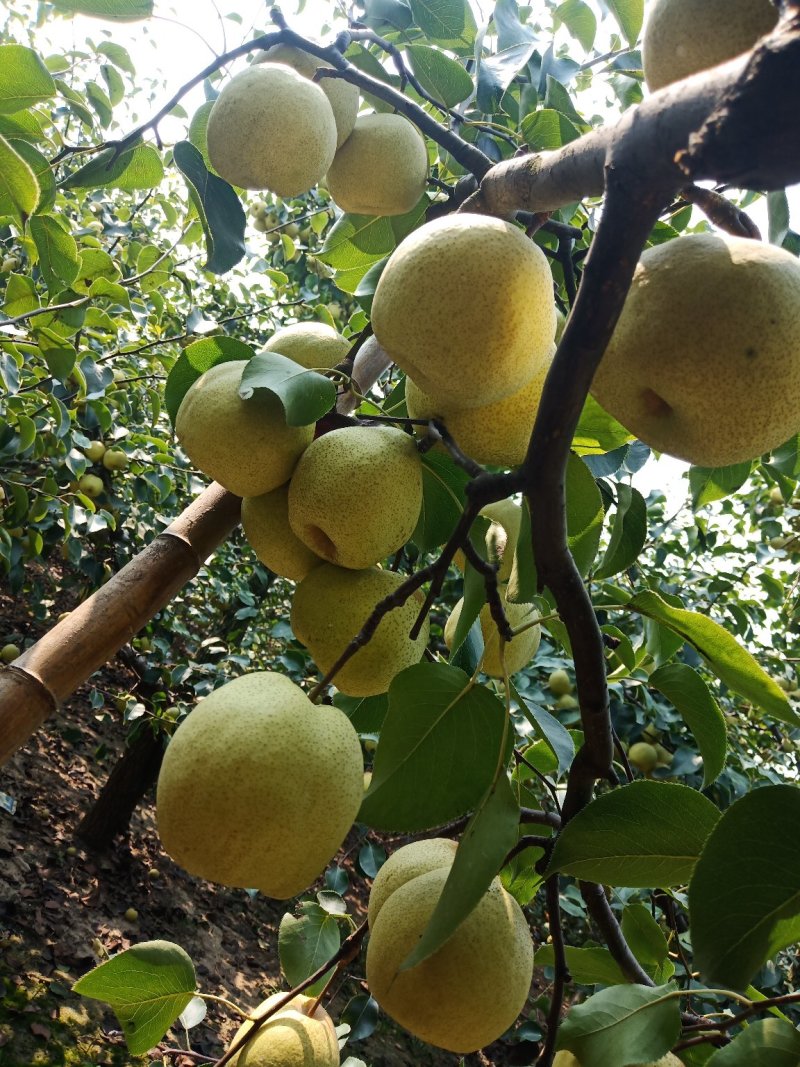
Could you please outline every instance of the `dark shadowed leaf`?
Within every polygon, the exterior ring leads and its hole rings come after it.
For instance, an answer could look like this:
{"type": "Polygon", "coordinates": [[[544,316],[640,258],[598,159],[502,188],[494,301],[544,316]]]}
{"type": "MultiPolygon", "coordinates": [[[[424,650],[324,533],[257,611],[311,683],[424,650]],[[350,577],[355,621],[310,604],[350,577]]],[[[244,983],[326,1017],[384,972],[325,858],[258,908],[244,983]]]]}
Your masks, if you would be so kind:
{"type": "Polygon", "coordinates": [[[428,452],[422,456],[423,490],[423,501],[419,520],[411,538],[422,552],[429,552],[445,543],[452,533],[465,505],[465,487],[469,480],[467,473],[455,465],[450,456],[436,452],[428,452]]]}
{"type": "Polygon", "coordinates": [[[800,1059],[800,1033],[790,1022],[778,1019],[766,1019],[751,1022],[744,1031],[737,1035],[730,1045],[716,1051],[707,1062],[707,1067],[796,1067],[800,1059]]]}
{"type": "Polygon", "coordinates": [[[377,1025],[379,1014],[378,1004],[369,994],[361,994],[352,998],[344,1008],[340,1017],[340,1022],[349,1025],[348,1042],[366,1039],[373,1033],[377,1025]]]}
{"type": "Polygon", "coordinates": [[[622,931],[628,944],[637,960],[656,983],[661,984],[669,980],[675,972],[675,966],[669,958],[669,951],[666,936],[648,908],[637,902],[625,906],[622,915],[622,931]]]}
{"type": "Polygon", "coordinates": [[[198,213],[205,234],[207,249],[206,270],[222,275],[242,259],[246,252],[244,240],[246,217],[240,199],[229,184],[208,170],[200,151],[188,141],[181,141],[174,146],[173,155],[176,164],[185,178],[191,199],[198,213]]]}
{"type": "Polygon", "coordinates": [[[692,732],[698,745],[704,764],[703,789],[715,781],[724,768],[727,746],[727,731],[724,717],[708,686],[699,674],[689,664],[673,663],[658,668],[650,677],[650,684],[661,691],[680,713],[692,732]]]}
{"type": "Polygon", "coordinates": [[[643,497],[636,489],[625,483],[619,481],[615,486],[617,494],[617,502],[612,523],[609,543],[594,575],[598,579],[610,577],[625,570],[635,562],[644,544],[647,533],[647,508],[643,497]]]}
{"type": "Polygon", "coordinates": [[[532,727],[535,735],[543,740],[557,760],[557,776],[563,774],[569,767],[574,757],[575,751],[572,736],[554,715],[527,698],[512,685],[511,690],[512,696],[532,727]]]}
{"type": "Polygon", "coordinates": [[[279,398],[284,408],[287,424],[291,426],[304,426],[314,423],[333,407],[336,401],[336,387],[332,381],[315,371],[309,370],[277,352],[263,352],[255,355],[244,370],[241,381],[240,395],[247,400],[255,389],[267,389],[279,398]]]}

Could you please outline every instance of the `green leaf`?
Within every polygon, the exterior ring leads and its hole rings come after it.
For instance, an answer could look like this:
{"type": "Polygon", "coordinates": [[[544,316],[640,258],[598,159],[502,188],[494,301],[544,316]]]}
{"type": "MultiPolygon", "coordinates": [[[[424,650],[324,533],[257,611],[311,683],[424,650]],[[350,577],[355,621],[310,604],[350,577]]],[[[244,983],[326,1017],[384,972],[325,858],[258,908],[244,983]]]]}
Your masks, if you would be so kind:
{"type": "Polygon", "coordinates": [[[93,157],[91,161],[69,175],[60,185],[66,189],[118,188],[127,191],[153,188],[160,184],[164,176],[164,169],[160,154],[153,146],[140,144],[115,156],[114,148],[104,150],[93,157]]]}
{"type": "Polygon", "coordinates": [[[656,593],[648,590],[635,595],[628,603],[629,608],[662,623],[694,647],[707,662],[714,673],[730,688],[775,718],[795,726],[800,724],[800,719],[790,705],[785,693],[759,665],[753,656],[725,629],[707,616],[670,605],[656,593]]]}
{"type": "Polygon", "coordinates": [[[575,752],[572,736],[555,716],[528,699],[512,685],[511,694],[533,729],[534,733],[541,738],[556,758],[558,775],[563,774],[571,765],[575,752]]]}
{"type": "Polygon", "coordinates": [[[174,146],[173,155],[176,164],[184,175],[192,202],[197,211],[205,234],[207,249],[207,261],[204,268],[216,274],[223,274],[242,259],[246,251],[244,240],[246,217],[240,199],[229,184],[208,170],[198,149],[188,141],[181,141],[174,146]]]}
{"type": "Polygon", "coordinates": [[[784,189],[770,191],[767,195],[768,225],[768,238],[770,243],[781,247],[790,229],[790,217],[789,202],[784,189]]]}
{"type": "Polygon", "coordinates": [[[77,352],[75,348],[52,330],[43,328],[36,331],[36,337],[40,352],[51,375],[60,381],[65,382],[74,369],[77,358],[77,352]]]}
{"type": "Polygon", "coordinates": [[[616,985],[596,993],[585,1001],[572,1007],[559,1028],[558,1047],[572,1051],[583,1067],[624,1067],[658,1060],[672,1047],[680,1033],[680,1003],[677,997],[670,997],[677,987],[670,984],[652,987],[637,985],[616,985]]]}
{"type": "Polygon", "coordinates": [[[87,997],[108,1003],[119,1019],[129,1051],[133,1054],[144,1054],[159,1042],[170,1026],[191,1001],[196,988],[194,965],[186,952],[178,945],[166,941],[158,940],[135,945],[94,968],[74,984],[73,991],[87,997]]]}
{"type": "Polygon", "coordinates": [[[479,63],[477,77],[477,102],[479,110],[486,114],[490,114],[500,109],[503,96],[520,70],[528,63],[536,47],[535,40],[527,40],[501,50],[494,55],[483,57],[479,63]]]}
{"type": "Polygon", "coordinates": [[[783,948],[800,939],[800,842],[795,831],[800,817],[800,788],[788,785],[760,787],[738,800],[725,812],[706,843],[688,889],[695,964],[710,983],[722,983],[731,988],[744,990],[762,964],[783,948]]]}
{"type": "Polygon", "coordinates": [[[253,359],[254,352],[251,347],[232,337],[221,335],[207,338],[193,342],[185,348],[171,370],[166,381],[164,397],[165,406],[173,426],[182,400],[191,385],[204,373],[212,367],[222,362],[253,359]]]}
{"type": "Polygon", "coordinates": [[[424,89],[435,99],[450,108],[467,99],[472,93],[474,88],[472,78],[462,65],[438,50],[422,44],[411,44],[406,47],[413,72],[424,89]]]}
{"type": "Polygon", "coordinates": [[[601,493],[593,476],[584,462],[579,457],[570,454],[566,475],[566,499],[568,544],[576,565],[582,576],[587,574],[596,556],[600,540],[604,518],[604,512],[601,493]]]}
{"type": "Polygon", "coordinates": [[[777,1019],[765,1019],[752,1022],[728,1045],[716,1051],[707,1062],[707,1067],[796,1067],[800,1059],[800,1033],[790,1022],[777,1019]]]}
{"type": "Polygon", "coordinates": [[[52,0],[57,11],[70,14],[81,14],[112,21],[137,21],[153,16],[154,0],[52,0]]]}
{"type": "Polygon", "coordinates": [[[688,882],[704,844],[719,817],[716,807],[700,793],[683,785],[652,781],[638,781],[599,796],[573,818],[559,835],[551,857],[548,873],[561,871],[582,879],[604,884],[631,887],[666,888],[688,882]]]}
{"type": "Polygon", "coordinates": [[[26,275],[11,273],[8,277],[4,297],[3,310],[8,317],[12,318],[38,308],[40,304],[33,279],[26,275]]]}
{"type": "Polygon", "coordinates": [[[644,0],[607,0],[608,5],[630,46],[635,45],[642,27],[644,8],[644,0]]]}
{"type": "Polygon", "coordinates": [[[748,480],[754,463],[747,462],[721,468],[690,467],[689,480],[692,499],[692,506],[696,510],[705,505],[724,498],[736,491],[748,480]]]}
{"type": "Polygon", "coordinates": [[[613,451],[634,439],[633,435],[604,410],[590,394],[587,398],[573,440],[573,447],[579,455],[594,454],[602,454],[613,451]]]}
{"type": "MultiPolygon", "coordinates": [[[[22,158],[32,171],[39,189],[39,195],[32,214],[47,212],[51,209],[55,201],[56,185],[49,162],[41,152],[28,142],[17,137],[9,137],[8,143],[16,154],[22,158]]],[[[0,215],[15,214],[15,206],[10,195],[3,187],[3,178],[0,176],[0,215]]],[[[4,131],[0,127],[0,135],[4,131]]]]}
{"type": "Polygon", "coordinates": [[[35,215],[30,220],[30,232],[39,253],[39,266],[50,294],[59,292],[72,284],[78,276],[80,263],[77,245],[74,239],[52,215],[35,215]]]}
{"type": "Polygon", "coordinates": [[[506,594],[508,601],[514,603],[532,603],[538,592],[538,581],[532,546],[530,510],[527,499],[522,499],[522,515],[519,533],[506,594]]]}
{"type": "Polygon", "coordinates": [[[243,372],[239,393],[242,399],[248,399],[255,389],[262,388],[271,392],[279,398],[284,408],[287,424],[291,426],[304,426],[314,423],[333,407],[336,401],[336,388],[333,382],[319,373],[305,368],[277,352],[270,351],[257,354],[251,359],[243,372]]]}
{"type": "Polygon", "coordinates": [[[521,132],[527,144],[535,151],[542,151],[555,149],[578,138],[581,134],[570,121],[560,112],[550,109],[541,109],[526,115],[521,124],[521,132]]]}
{"type": "Polygon", "coordinates": [[[214,104],[214,100],[209,100],[201,105],[192,117],[189,128],[188,138],[191,143],[200,153],[207,169],[213,173],[217,173],[211,165],[208,154],[207,135],[208,120],[214,104]]]}
{"type": "Polygon", "coordinates": [[[394,250],[397,241],[388,216],[364,216],[344,213],[327,233],[323,247],[318,253],[318,258],[337,270],[362,269],[362,276],[370,266],[382,259],[394,250]]]}
{"type": "Polygon", "coordinates": [[[594,42],[597,30],[597,21],[595,15],[583,0],[565,0],[555,9],[554,16],[557,21],[564,24],[572,36],[576,38],[585,50],[590,51],[594,42]]]}
{"type": "Polygon", "coordinates": [[[53,96],[56,91],[55,83],[41,57],[33,49],[17,44],[0,45],[0,113],[9,114],[29,108],[53,96]]]}
{"type": "Polygon", "coordinates": [[[475,36],[475,23],[467,0],[407,0],[415,22],[422,32],[435,43],[445,46],[471,43],[475,36]]]}
{"type": "Polygon", "coordinates": [[[10,142],[0,135],[0,198],[10,204],[23,220],[32,214],[40,199],[40,187],[31,167],[17,150],[13,148],[10,142]]]}
{"type": "MultiPolygon", "coordinates": [[[[468,666],[460,660],[474,651],[476,657],[474,666],[469,664],[474,670],[484,650],[482,627],[478,619],[483,606],[486,602],[486,592],[484,578],[469,562],[465,560],[463,595],[457,623],[451,639],[451,662],[458,660],[463,669],[468,666]],[[461,649],[465,642],[469,648],[461,649]]],[[[486,536],[489,526],[488,520],[479,516],[474,522],[469,534],[470,542],[482,558],[486,558],[486,536]]]]}
{"type": "MultiPolygon", "coordinates": [[[[599,984],[608,985],[625,984],[629,981],[624,975],[608,949],[600,947],[579,948],[565,945],[567,967],[573,980],[581,985],[594,985],[599,984]]],[[[536,967],[554,966],[555,962],[554,947],[550,944],[544,944],[536,950],[536,967]]]]}
{"type": "Polygon", "coordinates": [[[465,487],[470,478],[461,468],[457,467],[449,455],[432,451],[422,455],[423,501],[419,519],[411,539],[423,553],[432,551],[447,541],[460,517],[465,505],[465,487]]]}
{"type": "Polygon", "coordinates": [[[642,903],[634,902],[626,906],[623,911],[621,925],[623,934],[631,950],[640,964],[658,985],[666,981],[674,974],[675,967],[669,958],[668,944],[665,934],[648,909],[642,903]]]}
{"type": "Polygon", "coordinates": [[[424,663],[404,670],[394,678],[389,689],[389,708],[375,755],[373,777],[357,818],[375,829],[413,831],[428,829],[458,817],[477,806],[492,781],[506,724],[505,707],[487,687],[471,684],[467,673],[446,664],[424,663]]]}
{"type": "MultiPolygon", "coordinates": [[[[477,905],[488,889],[501,866],[506,855],[516,843],[519,820],[519,806],[514,796],[502,763],[498,776],[480,803],[463,834],[451,869],[433,913],[417,945],[401,966],[400,971],[412,968],[437,951],[449,938],[477,905]]],[[[499,745],[495,760],[499,754],[499,745]]]]}
{"type": "MultiPolygon", "coordinates": [[[[135,67],[128,51],[122,46],[113,42],[105,41],[96,46],[96,51],[100,54],[105,56],[117,67],[132,75],[136,73],[135,67]]],[[[143,0],[143,3],[149,3],[151,0],[143,0]]]]}
{"type": "MultiPolygon", "coordinates": [[[[281,969],[288,985],[292,988],[301,983],[333,957],[340,947],[340,921],[316,903],[306,901],[300,904],[301,917],[296,918],[290,913],[285,913],[280,922],[278,944],[281,969]]],[[[304,992],[306,996],[318,995],[330,976],[330,971],[304,992]]]]}
{"type": "Polygon", "coordinates": [[[594,578],[601,579],[610,577],[629,568],[637,559],[646,539],[647,531],[647,508],[643,497],[636,489],[624,483],[620,482],[616,484],[617,502],[608,546],[598,567],[594,574],[594,578]]]}
{"type": "Polygon", "coordinates": [[[679,712],[691,730],[700,750],[704,765],[703,789],[715,781],[724,768],[727,748],[727,731],[724,717],[708,686],[699,674],[687,664],[675,663],[660,667],[650,675],[649,684],[661,691],[679,712]]]}

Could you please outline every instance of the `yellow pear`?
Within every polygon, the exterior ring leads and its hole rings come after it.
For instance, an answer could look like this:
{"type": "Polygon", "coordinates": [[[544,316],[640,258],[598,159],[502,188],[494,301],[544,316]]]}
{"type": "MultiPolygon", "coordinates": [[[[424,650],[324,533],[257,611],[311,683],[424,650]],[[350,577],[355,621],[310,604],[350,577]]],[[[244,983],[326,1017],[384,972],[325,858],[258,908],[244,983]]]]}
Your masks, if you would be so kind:
{"type": "Polygon", "coordinates": [[[259,496],[287,482],[300,456],[313,438],[314,426],[291,427],[287,425],[283,408],[278,396],[260,388],[246,401],[239,397],[239,384],[246,361],[230,361],[215,365],[194,382],[184,397],[178,411],[175,428],[177,437],[190,460],[205,474],[239,496],[259,496]]]}
{"type": "Polygon", "coordinates": [[[640,741],[630,746],[628,753],[628,759],[630,763],[645,774],[649,774],[655,768],[659,761],[659,755],[656,747],[646,741],[640,741]]]}
{"type": "Polygon", "coordinates": [[[427,151],[423,137],[411,122],[399,114],[379,113],[359,116],[349,137],[338,150],[328,171],[326,183],[333,200],[343,211],[362,215],[391,216],[408,213],[418,203],[425,191],[428,166],[427,151]]]}
{"type": "MultiPolygon", "coordinates": [[[[483,672],[491,677],[504,678],[503,662],[508,675],[512,675],[530,663],[538,648],[542,632],[538,625],[530,627],[505,644],[503,660],[500,655],[500,636],[487,602],[482,608],[479,616],[484,645],[483,672]]],[[[530,604],[507,603],[501,590],[501,598],[508,623],[515,629],[538,618],[538,611],[530,604]]],[[[452,649],[452,643],[463,605],[463,597],[456,604],[445,625],[444,638],[448,649],[452,649]]]]}
{"type": "MultiPolygon", "coordinates": [[[[359,101],[358,87],[340,78],[322,78],[317,83],[327,98],[332,109],[337,131],[337,148],[343,144],[350,134],[356,121],[359,101]]],[[[256,63],[275,62],[289,66],[307,79],[312,79],[317,69],[331,66],[299,48],[284,44],[277,44],[258,56],[256,63]]]]}
{"type": "Polygon", "coordinates": [[[704,467],[720,467],[753,459],[781,444],[800,429],[800,261],[787,251],[750,239],[706,233],[684,236],[646,250],[637,267],[624,309],[593,382],[592,393],[600,404],[650,447],[704,467]]]}
{"type": "Polygon", "coordinates": [[[355,819],[363,794],[363,761],[358,737],[345,714],[330,706],[315,706],[289,678],[273,672],[254,672],[227,683],[205,698],[179,725],[165,753],[157,786],[157,821],[162,844],[173,860],[193,875],[233,887],[254,888],[273,898],[286,899],[306,889],[320,874],[337,851],[355,819]]]}
{"type": "Polygon", "coordinates": [[[82,452],[91,463],[96,463],[102,460],[106,447],[101,440],[92,440],[82,452]]]}
{"type": "MultiPolygon", "coordinates": [[[[255,1034],[230,1061],[230,1067],[339,1067],[340,1061],[338,1041],[333,1021],[325,1009],[316,1004],[316,999],[297,994],[285,1007],[281,1008],[260,1027],[255,1034]]],[[[266,999],[251,1014],[257,1019],[263,1016],[285,993],[276,993],[266,999]]],[[[235,1044],[252,1029],[252,1023],[246,1021],[236,1033],[231,1045],[235,1044]]]]}
{"type": "Polygon", "coordinates": [[[379,343],[424,393],[434,396],[439,404],[448,403],[464,408],[485,406],[522,389],[551,350],[556,326],[552,276],[544,253],[517,226],[496,218],[465,212],[436,219],[418,228],[396,248],[379,280],[372,307],[372,324],[379,343]]]}
{"type": "Polygon", "coordinates": [[[296,196],[306,192],[320,181],[328,169],[336,150],[337,130],[332,108],[322,89],[290,67],[275,62],[250,67],[231,78],[220,92],[210,112],[207,129],[209,158],[215,170],[230,184],[249,189],[267,189],[283,197],[296,196]]]}
{"type": "MultiPolygon", "coordinates": [[[[296,637],[305,645],[318,668],[324,674],[331,668],[349,643],[358,633],[379,601],[395,592],[405,579],[402,575],[374,567],[358,572],[324,564],[313,569],[296,587],[291,612],[291,626],[296,637]]],[[[349,696],[369,696],[385,692],[396,674],[420,661],[428,641],[429,627],[427,618],[418,637],[413,641],[408,637],[424,599],[418,590],[400,607],[390,611],[381,621],[372,639],[351,658],[335,677],[333,685],[349,696]]]]}
{"type": "Polygon", "coordinates": [[[751,49],[759,38],[770,31],[777,22],[778,12],[771,0],[654,0],[647,6],[648,14],[642,41],[642,66],[647,85],[654,90],[698,72],[715,66],[751,49]]]}
{"type": "Polygon", "coordinates": [[[288,521],[288,484],[260,496],[244,498],[241,513],[244,534],[259,559],[274,573],[294,581],[300,581],[313,567],[322,563],[321,559],[301,542],[292,531],[288,521]]]}
{"type": "Polygon", "coordinates": [[[383,901],[371,927],[366,963],[368,988],[384,1011],[409,1031],[428,1043],[459,1053],[473,1052],[498,1038],[516,1020],[528,996],[533,971],[533,947],[526,921],[518,904],[495,878],[485,895],[442,948],[414,968],[401,971],[400,967],[419,941],[433,913],[449,873],[449,867],[442,866],[413,877],[401,884],[383,901]]]}
{"type": "Polygon", "coordinates": [[[371,887],[368,905],[368,921],[371,929],[374,925],[382,906],[393,892],[408,881],[421,875],[440,868],[448,868],[452,865],[457,848],[457,842],[446,838],[432,838],[413,842],[396,850],[381,867],[371,887]]]}
{"type": "MultiPolygon", "coordinates": [[[[525,458],[544,383],[554,352],[554,347],[539,359],[532,377],[522,388],[485,406],[466,408],[440,401],[422,391],[411,378],[406,378],[405,395],[409,417],[416,419],[440,418],[456,443],[463,452],[480,463],[511,467],[519,465],[525,458]]],[[[427,432],[425,428],[418,428],[420,435],[427,432]]]]}
{"type": "Polygon", "coordinates": [[[422,504],[422,466],[413,437],[394,427],[382,426],[357,426],[333,430],[317,438],[306,450],[297,465],[289,485],[288,504],[289,523],[296,536],[318,555],[342,567],[361,569],[371,566],[396,551],[408,541],[418,521],[422,504]]]}
{"type": "Polygon", "coordinates": [[[562,669],[556,669],[550,673],[547,684],[550,690],[555,696],[559,697],[571,694],[574,687],[572,682],[567,672],[562,669]]]}
{"type": "MultiPolygon", "coordinates": [[[[575,1057],[573,1053],[567,1050],[560,1050],[556,1054],[553,1060],[553,1067],[581,1067],[580,1061],[575,1057]]],[[[638,1067],[684,1067],[683,1062],[671,1053],[667,1053],[657,1061],[638,1065],[638,1067]]]]}
{"type": "Polygon", "coordinates": [[[329,369],[334,367],[345,359],[349,351],[351,343],[332,327],[320,322],[304,322],[283,327],[276,331],[261,349],[261,353],[274,351],[309,369],[329,369]]]}

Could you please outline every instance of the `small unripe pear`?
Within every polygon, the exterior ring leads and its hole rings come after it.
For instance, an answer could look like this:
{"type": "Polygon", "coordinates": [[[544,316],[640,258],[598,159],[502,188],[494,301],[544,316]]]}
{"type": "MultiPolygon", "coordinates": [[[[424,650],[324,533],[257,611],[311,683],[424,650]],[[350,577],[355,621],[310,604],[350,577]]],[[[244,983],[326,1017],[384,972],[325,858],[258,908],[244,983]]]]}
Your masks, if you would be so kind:
{"type": "Polygon", "coordinates": [[[104,492],[104,485],[101,478],[95,475],[89,474],[85,474],[78,480],[78,491],[88,497],[92,499],[96,498],[104,492]]]}
{"type": "Polygon", "coordinates": [[[628,753],[628,758],[629,762],[645,774],[649,774],[656,767],[659,758],[657,750],[651,743],[639,741],[631,746],[628,753]]]}
{"type": "Polygon", "coordinates": [[[109,470],[123,470],[127,468],[129,464],[129,458],[123,450],[119,449],[107,449],[102,457],[103,466],[109,470]]]}
{"type": "Polygon", "coordinates": [[[571,694],[574,687],[572,682],[566,670],[562,669],[555,669],[549,676],[547,684],[551,692],[558,697],[571,694]]]}
{"type": "MultiPolygon", "coordinates": [[[[505,644],[502,659],[500,653],[500,636],[488,603],[482,607],[479,617],[484,644],[483,672],[491,677],[503,678],[505,673],[512,675],[530,663],[540,643],[541,630],[538,625],[531,626],[505,644]]],[[[538,619],[538,613],[531,604],[507,603],[501,591],[501,599],[506,617],[513,630],[538,619]]],[[[451,649],[463,605],[463,597],[456,604],[445,626],[444,637],[447,647],[451,649]]]]}
{"type": "Polygon", "coordinates": [[[87,447],[83,451],[84,454],[91,463],[96,463],[102,459],[106,451],[106,447],[102,441],[91,441],[87,447]]]}
{"type": "Polygon", "coordinates": [[[7,664],[11,663],[21,655],[21,650],[15,643],[8,643],[0,649],[0,662],[7,664]]]}

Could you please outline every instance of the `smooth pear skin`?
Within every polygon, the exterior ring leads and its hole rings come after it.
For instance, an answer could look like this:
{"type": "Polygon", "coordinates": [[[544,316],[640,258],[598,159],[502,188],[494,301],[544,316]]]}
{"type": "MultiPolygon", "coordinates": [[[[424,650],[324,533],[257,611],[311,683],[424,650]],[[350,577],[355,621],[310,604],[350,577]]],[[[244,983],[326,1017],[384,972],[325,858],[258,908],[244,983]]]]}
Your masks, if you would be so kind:
{"type": "Polygon", "coordinates": [[[337,130],[331,105],[322,89],[290,67],[276,62],[252,66],[236,75],[226,83],[210,112],[207,130],[209,157],[214,168],[227,182],[248,189],[267,189],[282,197],[296,196],[308,191],[320,181],[328,169],[336,150],[337,130]]]}
{"type": "Polygon", "coordinates": [[[308,887],[322,872],[351,828],[363,796],[363,761],[358,737],[345,714],[330,706],[315,706],[289,678],[273,672],[256,672],[234,679],[204,698],[177,729],[164,756],[157,787],[157,822],[163,846],[175,862],[191,874],[232,887],[254,888],[276,899],[289,899],[308,887]]]}
{"type": "Polygon", "coordinates": [[[777,8],[769,0],[652,0],[647,6],[647,15],[642,42],[642,65],[646,83],[652,91],[715,66],[751,49],[759,39],[774,27],[778,18],[777,8]]]}
{"type": "MultiPolygon", "coordinates": [[[[318,668],[324,674],[331,668],[349,643],[359,632],[378,602],[395,591],[405,578],[401,575],[375,567],[359,571],[323,564],[310,572],[296,588],[291,611],[291,626],[296,637],[305,645],[318,668]]],[[[420,661],[428,641],[430,623],[426,619],[418,637],[413,642],[408,636],[423,602],[422,594],[417,591],[402,605],[384,616],[371,640],[353,656],[337,674],[332,684],[349,696],[369,696],[386,692],[396,673],[420,661]]]]}
{"type": "Polygon", "coordinates": [[[623,312],[593,381],[592,392],[598,402],[651,448],[704,467],[721,467],[753,459],[783,443],[800,429],[800,261],[785,250],[755,240],[705,233],[680,237],[646,250],[637,266],[623,312]]]}
{"type": "Polygon", "coordinates": [[[297,465],[289,485],[288,514],[290,525],[296,536],[317,555],[341,567],[363,569],[377,563],[396,551],[408,541],[418,521],[422,505],[422,465],[413,437],[394,427],[368,426],[337,429],[322,435],[307,448],[297,465]]]}
{"type": "Polygon", "coordinates": [[[425,191],[428,167],[428,159],[424,139],[415,126],[403,116],[389,112],[358,116],[349,138],[338,150],[328,171],[326,182],[333,201],[345,212],[372,216],[392,216],[408,213],[418,203],[425,191]]]}
{"type": "Polygon", "coordinates": [[[551,351],[556,323],[552,276],[544,253],[518,227],[499,219],[465,212],[428,222],[409,235],[392,254],[378,284],[372,306],[372,324],[378,341],[421,390],[437,402],[465,408],[487,406],[524,388],[551,351]]]}
{"type": "MultiPolygon", "coordinates": [[[[530,663],[538,649],[541,637],[541,627],[532,626],[505,644],[503,660],[500,655],[500,636],[488,603],[483,605],[479,617],[484,644],[483,672],[491,677],[504,678],[503,664],[508,675],[512,675],[530,663]]],[[[538,613],[531,604],[508,603],[501,588],[501,597],[506,617],[511,627],[515,629],[538,618],[538,613]]],[[[463,597],[456,604],[445,625],[444,638],[447,648],[451,649],[463,605],[463,597]]]]}
{"type": "Polygon", "coordinates": [[[287,425],[283,407],[276,396],[263,389],[255,390],[250,400],[241,400],[238,389],[246,361],[230,361],[216,365],[195,381],[183,398],[176,417],[175,433],[191,462],[210,478],[217,481],[232,493],[243,497],[261,495],[287,482],[300,456],[313,438],[314,426],[291,427],[287,425]]]}
{"type": "Polygon", "coordinates": [[[314,567],[323,561],[295,536],[288,522],[288,484],[260,496],[245,498],[242,502],[241,515],[244,534],[259,559],[274,573],[294,581],[300,581],[314,567]]]}
{"type": "MultiPolygon", "coordinates": [[[[325,1009],[319,1006],[309,1015],[315,1000],[299,994],[262,1025],[253,1037],[230,1061],[230,1067],[339,1067],[340,1061],[338,1042],[333,1021],[325,1009]]],[[[267,998],[251,1014],[258,1019],[285,993],[276,993],[267,998]]],[[[252,1024],[246,1021],[239,1029],[234,1037],[232,1045],[253,1028],[252,1024]]]]}
{"type": "Polygon", "coordinates": [[[304,322],[283,327],[276,331],[260,350],[260,354],[272,351],[279,353],[308,369],[329,369],[334,367],[345,359],[352,344],[337,331],[326,324],[318,322],[304,322]]]}
{"type": "Polygon", "coordinates": [[[383,1010],[413,1034],[431,1044],[460,1054],[474,1051],[497,1039],[515,1021],[527,999],[533,971],[533,945],[521,908],[496,878],[478,904],[443,947],[417,966],[401,972],[399,968],[418,942],[433,912],[449,874],[449,867],[440,867],[404,882],[384,901],[371,929],[366,962],[368,988],[383,1010]]]}
{"type": "Polygon", "coordinates": [[[371,929],[374,925],[382,906],[392,893],[407,882],[432,870],[448,868],[452,865],[457,849],[457,842],[446,838],[432,838],[409,843],[393,852],[380,869],[373,882],[370,892],[368,906],[368,922],[371,929]]]}

